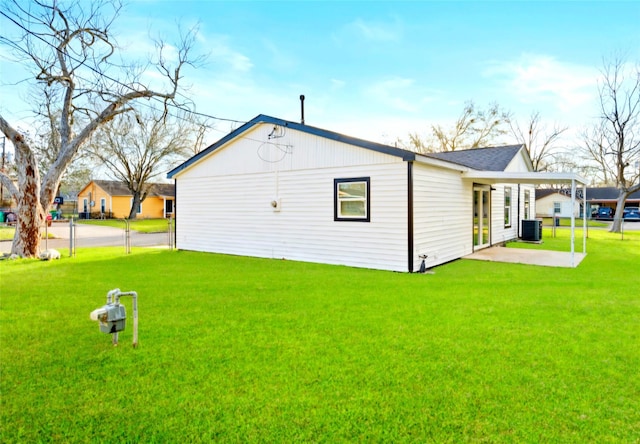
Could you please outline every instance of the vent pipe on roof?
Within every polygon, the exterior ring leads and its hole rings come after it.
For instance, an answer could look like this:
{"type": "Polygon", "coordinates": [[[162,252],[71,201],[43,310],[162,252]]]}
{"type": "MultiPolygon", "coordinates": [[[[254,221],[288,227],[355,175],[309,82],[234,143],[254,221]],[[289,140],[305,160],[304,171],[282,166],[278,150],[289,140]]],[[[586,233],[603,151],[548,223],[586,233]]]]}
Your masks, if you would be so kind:
{"type": "Polygon", "coordinates": [[[304,95],[300,95],[301,109],[301,124],[305,125],[304,110],[304,103],[305,97],[304,95]]]}

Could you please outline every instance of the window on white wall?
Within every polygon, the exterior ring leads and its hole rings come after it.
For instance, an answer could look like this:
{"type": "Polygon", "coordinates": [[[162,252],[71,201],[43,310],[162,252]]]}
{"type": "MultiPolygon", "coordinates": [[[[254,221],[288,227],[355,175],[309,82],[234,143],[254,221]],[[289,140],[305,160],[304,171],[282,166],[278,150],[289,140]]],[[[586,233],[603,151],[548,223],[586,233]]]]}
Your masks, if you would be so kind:
{"type": "Polygon", "coordinates": [[[370,177],[362,177],[360,178],[352,178],[334,179],[334,221],[349,221],[370,222],[370,177]]]}
{"type": "Polygon", "coordinates": [[[561,202],[555,202],[553,203],[554,207],[554,214],[558,214],[561,213],[561,202]]]}
{"type": "Polygon", "coordinates": [[[504,224],[505,228],[511,227],[511,207],[512,197],[511,193],[512,191],[511,187],[505,187],[504,192],[504,224]]]}
{"type": "Polygon", "coordinates": [[[525,189],[524,194],[524,219],[526,220],[530,219],[530,191],[525,189]]]}

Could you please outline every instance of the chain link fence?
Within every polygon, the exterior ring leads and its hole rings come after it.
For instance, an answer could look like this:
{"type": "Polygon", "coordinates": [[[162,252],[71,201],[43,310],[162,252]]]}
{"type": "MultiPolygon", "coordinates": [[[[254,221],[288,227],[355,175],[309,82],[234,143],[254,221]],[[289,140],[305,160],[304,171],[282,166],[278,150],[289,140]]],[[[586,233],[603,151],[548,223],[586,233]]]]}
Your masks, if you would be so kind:
{"type": "MultiPolygon", "coordinates": [[[[149,233],[134,231],[129,220],[123,219],[118,220],[120,226],[103,226],[83,223],[79,220],[72,218],[67,220],[52,220],[42,225],[41,230],[43,236],[40,246],[41,252],[50,249],[56,249],[63,255],[75,256],[78,248],[105,247],[109,246],[116,247],[122,247],[125,254],[131,253],[131,247],[150,247],[175,249],[175,219],[166,219],[166,224],[161,231],[149,233]]],[[[0,241],[0,254],[11,252],[12,240],[0,241]]]]}
{"type": "MultiPolygon", "coordinates": [[[[556,233],[556,229],[570,228],[570,218],[556,216],[554,217],[542,217],[543,228],[550,228],[552,231],[552,237],[555,237],[556,233]]],[[[587,235],[588,236],[589,230],[596,229],[609,230],[616,219],[612,218],[608,219],[593,218],[587,217],[586,223],[587,235]]],[[[632,231],[636,231],[640,230],[640,219],[630,218],[619,218],[621,230],[620,235],[621,239],[624,239],[625,232],[632,231]]],[[[575,217],[575,228],[580,231],[583,227],[583,221],[582,217],[575,217]]]]}

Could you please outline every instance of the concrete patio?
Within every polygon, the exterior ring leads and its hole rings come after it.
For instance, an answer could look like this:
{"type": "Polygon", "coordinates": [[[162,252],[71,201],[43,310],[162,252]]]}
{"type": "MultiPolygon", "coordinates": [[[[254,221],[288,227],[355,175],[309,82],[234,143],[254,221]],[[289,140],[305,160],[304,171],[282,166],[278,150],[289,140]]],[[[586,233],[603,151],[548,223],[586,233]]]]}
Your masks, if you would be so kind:
{"type": "Polygon", "coordinates": [[[587,254],[575,252],[573,256],[573,266],[572,263],[572,254],[569,252],[563,252],[544,250],[534,250],[518,248],[510,248],[498,246],[483,249],[464,257],[466,259],[511,263],[556,267],[566,267],[568,268],[577,267],[587,254]]]}

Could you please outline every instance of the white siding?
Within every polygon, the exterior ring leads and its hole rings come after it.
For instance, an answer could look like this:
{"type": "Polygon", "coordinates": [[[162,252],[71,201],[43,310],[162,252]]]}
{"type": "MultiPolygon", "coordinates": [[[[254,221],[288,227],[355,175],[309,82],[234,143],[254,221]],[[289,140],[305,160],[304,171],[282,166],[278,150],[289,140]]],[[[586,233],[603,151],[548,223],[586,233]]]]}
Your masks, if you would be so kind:
{"type": "MultiPolygon", "coordinates": [[[[520,184],[520,200],[519,204],[520,206],[520,210],[519,214],[520,218],[519,224],[523,220],[525,220],[525,208],[524,204],[525,194],[525,190],[529,190],[529,200],[530,204],[529,211],[529,215],[528,219],[535,219],[536,215],[535,186],[527,184],[520,184]]],[[[519,228],[519,234],[521,234],[521,225],[519,228]]]]}
{"type": "Polygon", "coordinates": [[[521,220],[530,219],[535,219],[536,217],[537,203],[535,197],[535,186],[531,185],[523,184],[521,187],[521,210],[520,212],[521,216],[521,220]],[[529,190],[529,204],[530,202],[529,211],[529,217],[525,219],[524,204],[524,194],[525,190],[529,190]]]}
{"type": "Polygon", "coordinates": [[[491,211],[491,245],[498,244],[517,238],[517,184],[492,184],[491,198],[492,200],[491,211]],[[504,204],[505,188],[511,188],[511,225],[505,228],[505,221],[504,212],[505,208],[504,204]]]}
{"type": "Polygon", "coordinates": [[[287,171],[395,163],[402,164],[402,159],[366,149],[286,128],[277,132],[278,138],[268,137],[275,127],[271,124],[260,124],[223,146],[177,175],[178,180],[184,177],[206,177],[224,175],[260,173],[279,171],[287,171]]]}
{"type": "Polygon", "coordinates": [[[177,247],[181,249],[335,264],[400,271],[407,271],[407,164],[392,157],[341,144],[339,149],[323,138],[322,144],[304,137],[291,137],[295,147],[294,160],[278,163],[282,170],[277,171],[274,164],[247,158],[250,167],[238,164],[236,148],[248,157],[256,156],[255,147],[247,150],[248,140],[239,141],[239,146],[229,147],[223,157],[215,154],[197,168],[193,168],[179,175],[177,182],[177,247]],[[371,222],[334,222],[334,178],[370,177],[371,222]],[[313,158],[308,151],[324,151],[320,156],[323,167],[309,171],[313,158]],[[356,163],[364,157],[371,163],[367,165],[330,167],[332,163],[356,163]],[[280,211],[275,211],[271,205],[274,200],[280,201],[280,211]],[[349,153],[338,155],[340,149],[349,153]]]}
{"type": "Polygon", "coordinates": [[[530,195],[530,219],[535,218],[535,186],[526,184],[495,184],[491,187],[496,190],[491,192],[492,198],[492,222],[491,245],[499,244],[516,239],[521,235],[520,230],[521,222],[524,218],[524,191],[529,189],[530,195]],[[506,187],[511,187],[511,227],[505,227],[504,218],[504,191],[506,187]]]}
{"type": "Polygon", "coordinates": [[[529,164],[526,158],[525,150],[521,149],[517,154],[511,161],[504,170],[506,172],[527,172],[531,171],[529,164]]]}
{"type": "MultiPolygon", "coordinates": [[[[561,212],[556,215],[567,218],[571,217],[572,207],[570,197],[559,193],[554,193],[536,201],[538,217],[550,217],[554,216],[554,202],[560,203],[561,212]]],[[[580,207],[581,199],[576,199],[576,205],[574,209],[574,215],[579,218],[580,215],[580,207]]]]}
{"type": "MultiPolygon", "coordinates": [[[[314,262],[408,272],[409,243],[408,224],[408,165],[400,158],[298,131],[269,124],[259,124],[176,175],[176,244],[179,249],[314,262]],[[334,179],[370,177],[370,222],[334,221],[334,179]],[[270,204],[278,201],[277,210],[270,204]]],[[[473,183],[462,179],[460,172],[414,162],[413,167],[414,241],[412,270],[418,270],[422,255],[428,255],[427,266],[432,267],[473,253],[473,183]]],[[[517,197],[518,185],[512,185],[512,227],[504,229],[504,185],[498,185],[492,193],[491,222],[493,244],[517,237],[517,205],[524,200],[517,197]]],[[[514,171],[527,171],[527,164],[521,155],[508,167],[514,171]]],[[[535,193],[531,191],[531,212],[535,214],[535,193]]]]}
{"type": "Polygon", "coordinates": [[[428,255],[426,262],[427,268],[440,264],[462,257],[473,252],[473,244],[472,183],[461,180],[459,172],[421,165],[416,163],[413,170],[414,193],[414,270],[418,269],[421,261],[419,255],[428,255]]]}

